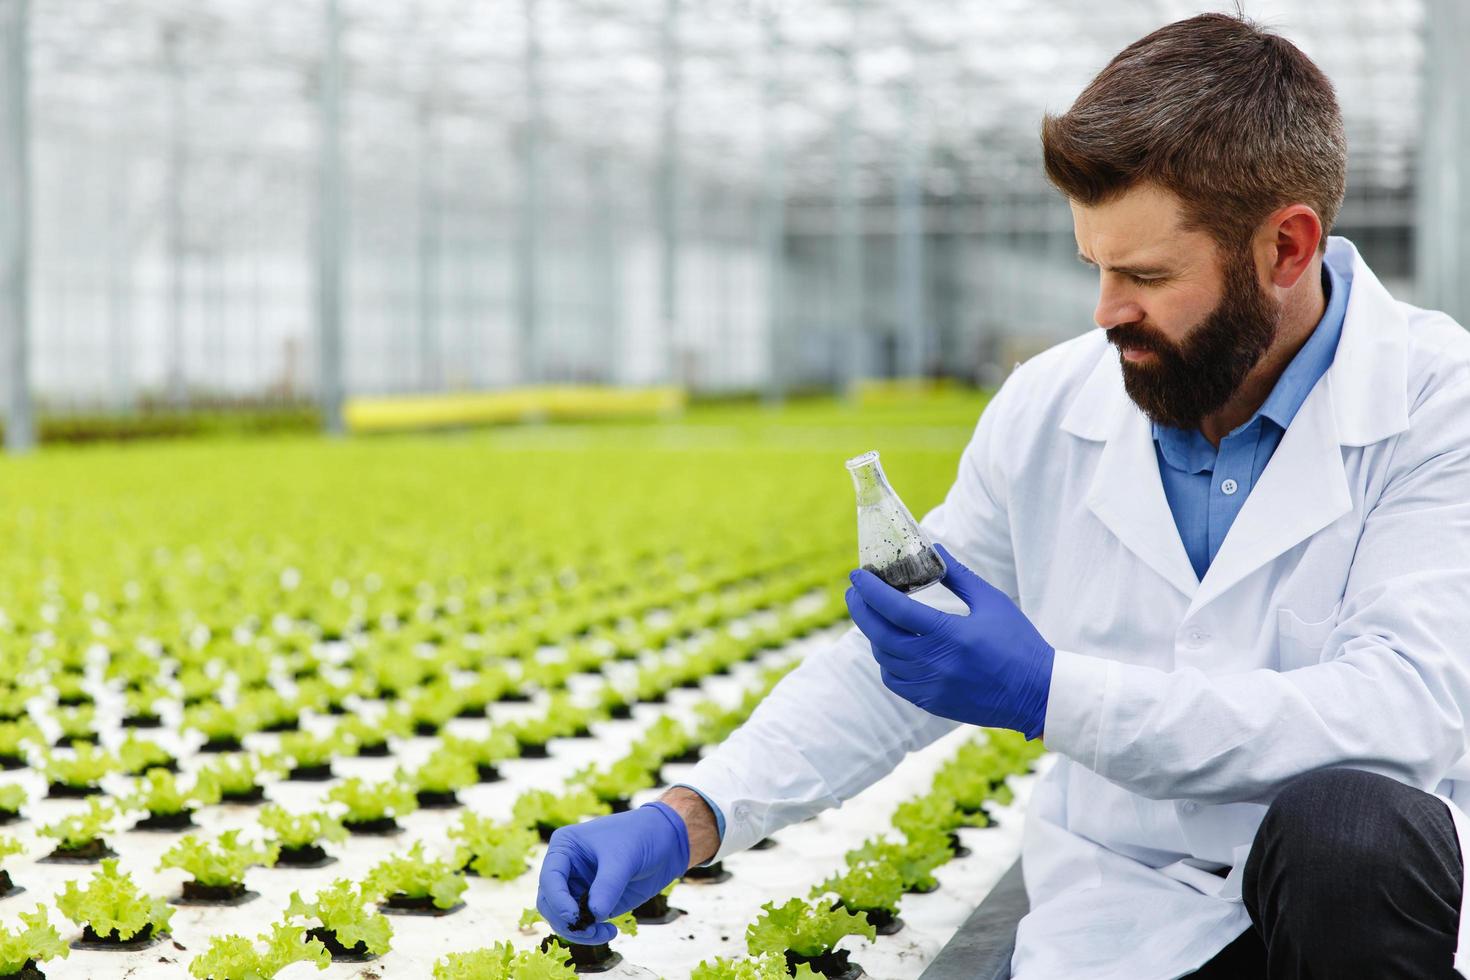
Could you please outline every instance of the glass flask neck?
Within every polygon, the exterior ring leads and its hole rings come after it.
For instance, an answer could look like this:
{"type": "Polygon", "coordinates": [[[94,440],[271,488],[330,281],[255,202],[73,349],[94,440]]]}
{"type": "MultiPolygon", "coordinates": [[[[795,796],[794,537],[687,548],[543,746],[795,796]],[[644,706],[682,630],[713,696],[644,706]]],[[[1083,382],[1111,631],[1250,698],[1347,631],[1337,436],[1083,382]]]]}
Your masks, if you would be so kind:
{"type": "Polygon", "coordinates": [[[891,492],[876,451],[870,451],[847,461],[846,465],[853,480],[859,506],[875,505],[891,492]]]}

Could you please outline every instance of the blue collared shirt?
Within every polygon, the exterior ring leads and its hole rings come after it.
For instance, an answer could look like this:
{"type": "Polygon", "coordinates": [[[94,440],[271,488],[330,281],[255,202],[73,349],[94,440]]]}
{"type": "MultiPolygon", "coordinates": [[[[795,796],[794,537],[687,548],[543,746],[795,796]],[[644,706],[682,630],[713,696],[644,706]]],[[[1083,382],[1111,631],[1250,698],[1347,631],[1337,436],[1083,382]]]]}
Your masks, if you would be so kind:
{"type": "Polygon", "coordinates": [[[1198,429],[1186,430],[1154,423],[1153,434],[1164,490],[1183,544],[1198,577],[1202,579],[1216,555],[1228,531],[1304,400],[1334,359],[1343,324],[1352,280],[1351,264],[1334,267],[1323,260],[1323,285],[1329,299],[1322,319],[1283,372],[1265,401],[1251,418],[1224,436],[1217,450],[1198,429]]]}

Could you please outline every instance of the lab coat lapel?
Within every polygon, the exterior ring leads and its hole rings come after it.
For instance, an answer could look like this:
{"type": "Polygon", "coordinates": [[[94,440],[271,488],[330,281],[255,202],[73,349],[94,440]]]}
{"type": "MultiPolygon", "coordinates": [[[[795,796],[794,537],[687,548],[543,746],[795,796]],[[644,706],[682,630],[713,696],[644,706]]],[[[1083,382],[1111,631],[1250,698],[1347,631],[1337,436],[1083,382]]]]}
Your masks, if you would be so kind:
{"type": "Polygon", "coordinates": [[[1308,538],[1351,509],[1352,503],[1332,409],[1331,379],[1324,374],[1302,404],[1224,538],[1197,591],[1187,614],[1191,614],[1251,573],[1308,538]]]}
{"type": "Polygon", "coordinates": [[[1364,446],[1407,429],[1406,316],[1346,239],[1329,238],[1328,260],[1352,265],[1353,281],[1342,333],[1333,363],[1303,403],[1226,536],[1202,582],[1196,578],[1164,493],[1149,421],[1126,394],[1116,351],[1107,347],[1065,415],[1061,428],[1085,439],[1106,441],[1086,494],[1087,506],[1131,552],[1190,599],[1190,614],[1253,572],[1336,520],[1352,507],[1341,446],[1364,446]]]}
{"type": "Polygon", "coordinates": [[[1200,584],[1179,535],[1163,489],[1149,421],[1129,399],[1122,384],[1121,370],[1113,351],[1109,350],[1093,371],[1061,425],[1064,429],[1086,438],[1106,440],[1085,497],[1087,507],[1132,553],[1187,597],[1192,597],[1200,584]]]}

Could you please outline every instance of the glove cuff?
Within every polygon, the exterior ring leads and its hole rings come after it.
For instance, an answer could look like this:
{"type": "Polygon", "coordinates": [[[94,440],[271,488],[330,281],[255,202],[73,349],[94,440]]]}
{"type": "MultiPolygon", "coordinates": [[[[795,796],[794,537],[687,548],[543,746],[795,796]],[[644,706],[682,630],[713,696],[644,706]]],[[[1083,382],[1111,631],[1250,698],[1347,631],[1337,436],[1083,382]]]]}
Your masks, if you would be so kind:
{"type": "Polygon", "coordinates": [[[661,801],[653,801],[642,805],[641,809],[652,808],[661,814],[669,823],[679,850],[679,867],[674,877],[682,875],[689,866],[689,855],[690,847],[688,829],[683,819],[672,807],[661,801]]]}

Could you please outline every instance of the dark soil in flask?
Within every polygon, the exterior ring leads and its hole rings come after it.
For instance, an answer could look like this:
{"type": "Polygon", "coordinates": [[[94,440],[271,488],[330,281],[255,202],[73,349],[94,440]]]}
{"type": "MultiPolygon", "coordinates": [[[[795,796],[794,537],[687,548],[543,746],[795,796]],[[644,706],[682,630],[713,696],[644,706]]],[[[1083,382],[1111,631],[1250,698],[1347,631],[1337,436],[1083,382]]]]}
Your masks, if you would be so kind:
{"type": "Polygon", "coordinates": [[[882,567],[865,564],[863,567],[894,588],[906,593],[912,592],[941,580],[945,572],[944,565],[936,552],[928,548],[915,555],[905,555],[882,567]]]}

